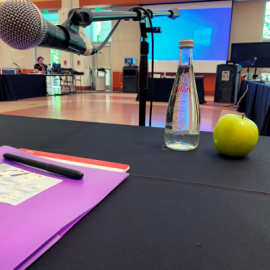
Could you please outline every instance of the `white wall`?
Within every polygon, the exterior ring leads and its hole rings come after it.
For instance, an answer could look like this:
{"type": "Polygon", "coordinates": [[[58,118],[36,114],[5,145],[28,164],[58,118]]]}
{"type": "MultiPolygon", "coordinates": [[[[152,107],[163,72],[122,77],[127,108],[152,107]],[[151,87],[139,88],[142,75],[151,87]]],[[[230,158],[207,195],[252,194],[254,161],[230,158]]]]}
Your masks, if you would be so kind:
{"type": "MultiPolygon", "coordinates": [[[[138,22],[130,21],[121,21],[121,22],[112,37],[112,67],[113,71],[122,71],[124,64],[124,57],[135,57],[138,61],[139,65],[140,51],[140,30],[138,22]]],[[[112,27],[115,25],[116,21],[113,21],[112,27]]]]}
{"type": "Polygon", "coordinates": [[[263,2],[235,2],[233,6],[232,22],[231,31],[230,43],[251,42],[258,42],[262,41],[263,23],[264,19],[265,3],[263,2]]]}
{"type": "Polygon", "coordinates": [[[10,47],[1,40],[0,39],[1,61],[1,67],[13,68],[15,67],[13,63],[15,63],[19,65],[22,69],[33,69],[34,61],[34,54],[33,49],[25,50],[17,50],[10,47]]]}
{"type": "MultiPolygon", "coordinates": [[[[71,60],[70,53],[64,51],[60,51],[60,56],[61,66],[65,68],[72,68],[71,64],[71,60]],[[64,62],[65,60],[67,64],[65,66],[64,62]]],[[[59,17],[59,24],[65,23],[63,22],[67,20],[67,18],[69,10],[68,6],[58,11],[59,17]]],[[[63,1],[62,2],[62,7],[63,5],[63,1]]],[[[64,1],[64,2],[68,2],[66,1],[64,1]]]]}

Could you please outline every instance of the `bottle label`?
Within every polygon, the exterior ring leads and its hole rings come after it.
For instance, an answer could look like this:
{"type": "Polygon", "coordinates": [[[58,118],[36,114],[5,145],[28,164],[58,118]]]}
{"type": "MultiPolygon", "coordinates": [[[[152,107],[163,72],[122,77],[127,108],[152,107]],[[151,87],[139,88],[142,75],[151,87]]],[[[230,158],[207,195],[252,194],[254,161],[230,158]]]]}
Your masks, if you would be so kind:
{"type": "Polygon", "coordinates": [[[190,94],[191,89],[190,91],[190,87],[182,86],[177,86],[179,87],[175,87],[174,90],[175,94],[176,92],[180,92],[184,93],[189,92],[190,94]]]}
{"type": "Polygon", "coordinates": [[[189,132],[189,102],[191,90],[189,84],[189,80],[188,76],[183,76],[182,80],[180,80],[180,84],[176,87],[175,86],[174,92],[176,92],[176,96],[175,103],[173,110],[172,127],[173,132],[184,134],[189,132]]]}

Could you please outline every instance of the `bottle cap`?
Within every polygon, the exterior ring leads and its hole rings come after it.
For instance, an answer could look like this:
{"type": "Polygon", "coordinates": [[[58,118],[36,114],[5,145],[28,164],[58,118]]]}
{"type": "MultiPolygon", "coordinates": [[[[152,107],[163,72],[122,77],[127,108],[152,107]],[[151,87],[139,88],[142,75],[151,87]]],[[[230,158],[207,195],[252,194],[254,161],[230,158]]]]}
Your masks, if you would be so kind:
{"type": "Polygon", "coordinates": [[[179,47],[180,49],[185,48],[193,48],[194,46],[194,40],[190,39],[182,39],[184,40],[180,40],[179,45],[179,47]]]}

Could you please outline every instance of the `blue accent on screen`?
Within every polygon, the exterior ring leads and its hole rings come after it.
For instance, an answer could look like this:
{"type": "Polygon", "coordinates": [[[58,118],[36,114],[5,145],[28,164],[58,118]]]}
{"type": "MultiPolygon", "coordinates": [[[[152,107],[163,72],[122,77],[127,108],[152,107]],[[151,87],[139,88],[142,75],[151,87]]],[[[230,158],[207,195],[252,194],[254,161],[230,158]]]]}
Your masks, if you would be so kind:
{"type": "MultiPolygon", "coordinates": [[[[231,8],[211,8],[209,9],[179,10],[181,15],[180,17],[174,20],[163,17],[154,17],[152,21],[153,23],[153,27],[161,27],[162,33],[158,34],[154,34],[154,42],[155,46],[154,51],[154,60],[179,60],[179,41],[182,39],[194,39],[194,60],[204,60],[208,61],[227,60],[229,44],[231,19],[231,8]]],[[[152,60],[151,51],[151,37],[148,38],[149,44],[149,60],[152,60]]]]}

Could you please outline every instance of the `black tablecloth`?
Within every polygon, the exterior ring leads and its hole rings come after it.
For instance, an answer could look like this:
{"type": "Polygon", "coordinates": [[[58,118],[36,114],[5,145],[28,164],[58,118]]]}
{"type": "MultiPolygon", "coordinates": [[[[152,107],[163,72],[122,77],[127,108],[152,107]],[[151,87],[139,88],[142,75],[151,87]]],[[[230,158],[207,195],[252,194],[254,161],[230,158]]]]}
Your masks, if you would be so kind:
{"type": "Polygon", "coordinates": [[[261,135],[270,136],[270,85],[265,84],[257,82],[247,81],[243,80],[241,84],[240,90],[238,96],[238,101],[242,97],[246,90],[248,84],[248,91],[244,97],[241,101],[239,105],[238,112],[244,112],[248,118],[254,121],[257,125],[259,129],[261,135]]]}
{"type": "Polygon", "coordinates": [[[58,242],[33,264],[28,269],[58,269],[94,269],[131,270],[146,269],[225,270],[270,269],[270,217],[269,213],[270,205],[269,157],[270,147],[270,137],[260,137],[258,144],[250,155],[242,159],[230,159],[217,154],[213,144],[212,133],[202,132],[198,149],[190,152],[177,152],[162,148],[165,129],[45,119],[0,115],[0,126],[5,127],[0,134],[0,144],[70,155],[131,164],[130,176],[106,198],[77,224],[58,242]]]}
{"type": "MultiPolygon", "coordinates": [[[[175,78],[154,78],[154,86],[153,101],[158,102],[168,102],[171,92],[175,78]]],[[[202,77],[195,77],[196,84],[199,101],[200,104],[207,103],[204,99],[204,78],[202,77]]],[[[150,101],[150,96],[151,78],[148,78],[148,89],[146,97],[147,101],[150,101]]],[[[140,90],[138,90],[138,94],[136,99],[138,102],[140,94],[140,90]]]]}
{"type": "Polygon", "coordinates": [[[46,96],[47,90],[46,77],[42,75],[30,74],[13,74],[5,75],[1,74],[0,77],[0,101],[15,101],[15,100],[28,98],[46,96]]]}

